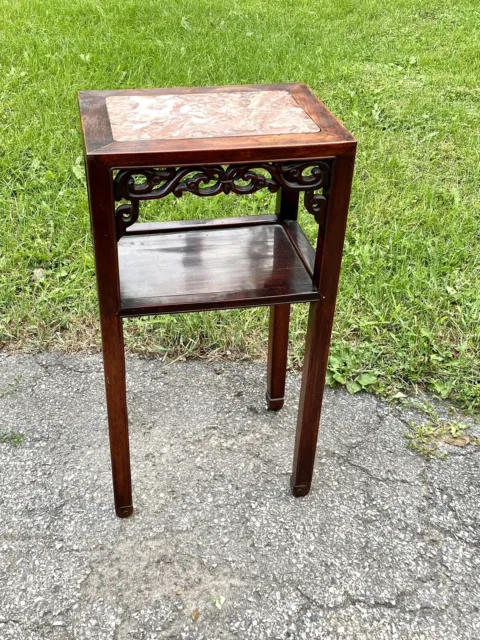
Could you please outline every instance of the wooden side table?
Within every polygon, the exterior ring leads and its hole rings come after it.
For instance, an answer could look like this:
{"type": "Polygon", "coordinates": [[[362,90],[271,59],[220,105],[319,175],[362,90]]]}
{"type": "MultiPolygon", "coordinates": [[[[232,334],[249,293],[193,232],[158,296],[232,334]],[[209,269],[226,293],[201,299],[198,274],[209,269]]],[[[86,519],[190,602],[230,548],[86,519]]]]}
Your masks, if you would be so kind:
{"type": "Polygon", "coordinates": [[[356,149],[356,141],[304,84],[283,84],[222,87],[83,92],[79,94],[98,289],[116,515],[127,518],[133,511],[132,501],[122,317],[270,305],[270,318],[267,377],[267,403],[275,411],[283,407],[291,303],[310,302],[310,306],[291,484],[293,496],[305,496],[310,490],[356,149]],[[277,193],[276,214],[211,220],[155,223],[138,223],[140,202],[188,193],[206,197],[221,193],[252,194],[261,188],[277,193]],[[297,221],[299,194],[318,225],[317,250],[313,249],[297,221]]]}

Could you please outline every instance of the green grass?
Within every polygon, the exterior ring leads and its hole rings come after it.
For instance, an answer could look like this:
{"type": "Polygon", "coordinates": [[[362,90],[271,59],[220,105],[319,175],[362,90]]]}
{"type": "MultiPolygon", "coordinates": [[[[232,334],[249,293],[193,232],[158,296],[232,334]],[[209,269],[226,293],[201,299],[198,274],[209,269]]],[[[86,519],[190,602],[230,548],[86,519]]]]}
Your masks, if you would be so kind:
{"type": "Polygon", "coordinates": [[[426,419],[421,423],[417,423],[412,420],[409,424],[409,431],[403,435],[407,440],[407,445],[409,449],[428,459],[441,458],[445,459],[449,456],[441,447],[446,444],[456,447],[465,447],[471,445],[480,446],[480,438],[476,437],[468,432],[471,425],[453,420],[442,419],[436,410],[430,403],[421,402],[410,405],[423,413],[426,419]]]}
{"type": "Polygon", "coordinates": [[[7,444],[14,447],[22,447],[24,440],[24,436],[22,433],[18,432],[12,430],[7,432],[0,432],[0,444],[7,444]]]}
{"type": "MultiPolygon", "coordinates": [[[[480,368],[479,222],[480,22],[477,0],[369,0],[359,3],[352,0],[238,1],[79,0],[0,0],[2,20],[0,26],[0,340],[17,349],[89,349],[98,346],[94,276],[75,92],[88,89],[296,81],[308,83],[360,141],[333,342],[329,381],[347,383],[352,392],[364,387],[390,396],[423,386],[469,411],[480,411],[480,368]]],[[[266,350],[266,309],[142,319],[128,323],[128,343],[131,350],[164,354],[258,355],[266,350]]],[[[263,213],[274,206],[271,197],[262,193],[259,197],[171,200],[146,210],[144,217],[180,218],[231,214],[239,208],[246,213],[263,213]]],[[[305,329],[305,308],[299,304],[293,314],[291,364],[300,363],[305,329]]],[[[301,218],[311,237],[315,226],[309,215],[301,218]]]]}

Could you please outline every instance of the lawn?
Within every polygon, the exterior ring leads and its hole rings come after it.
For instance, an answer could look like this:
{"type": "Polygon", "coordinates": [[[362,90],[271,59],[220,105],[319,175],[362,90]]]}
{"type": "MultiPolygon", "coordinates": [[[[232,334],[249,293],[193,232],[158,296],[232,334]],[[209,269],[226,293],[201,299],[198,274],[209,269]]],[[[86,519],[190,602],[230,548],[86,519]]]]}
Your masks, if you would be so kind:
{"type": "MultiPolygon", "coordinates": [[[[480,23],[478,0],[336,0],[287,1],[149,0],[0,0],[2,18],[0,29],[0,341],[10,349],[98,349],[97,309],[76,97],[78,90],[113,88],[301,81],[308,83],[360,142],[330,362],[329,381],[345,384],[353,391],[359,379],[367,389],[393,396],[425,387],[468,411],[480,412],[480,257],[480,143],[480,23]]],[[[132,351],[165,355],[256,356],[265,353],[267,309],[131,320],[127,324],[128,345],[132,351]]],[[[216,216],[235,212],[264,213],[273,207],[272,197],[259,191],[258,197],[168,200],[146,209],[143,219],[216,216]]],[[[290,359],[293,367],[301,362],[306,313],[300,304],[294,310],[290,359]]],[[[303,214],[304,227],[313,238],[315,222],[303,214]]]]}

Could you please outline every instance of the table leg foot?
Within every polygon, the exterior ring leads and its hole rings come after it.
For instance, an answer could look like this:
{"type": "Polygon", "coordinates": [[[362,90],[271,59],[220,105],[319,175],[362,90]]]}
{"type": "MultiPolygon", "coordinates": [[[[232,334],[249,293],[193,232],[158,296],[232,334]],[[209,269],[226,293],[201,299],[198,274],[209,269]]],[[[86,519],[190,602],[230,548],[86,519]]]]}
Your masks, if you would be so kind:
{"type": "Polygon", "coordinates": [[[275,411],[279,411],[283,406],[284,404],[284,397],[280,398],[271,398],[268,392],[268,390],[266,394],[266,399],[267,405],[269,410],[275,411]]]}
{"type": "Polygon", "coordinates": [[[134,510],[132,505],[128,506],[117,506],[116,505],[115,510],[117,517],[122,518],[126,518],[130,517],[133,513],[134,510]]]}
{"type": "Polygon", "coordinates": [[[290,481],[291,491],[293,496],[299,498],[297,497],[302,497],[306,496],[309,492],[311,488],[311,484],[300,484],[296,485],[294,476],[292,474],[290,481]]]}

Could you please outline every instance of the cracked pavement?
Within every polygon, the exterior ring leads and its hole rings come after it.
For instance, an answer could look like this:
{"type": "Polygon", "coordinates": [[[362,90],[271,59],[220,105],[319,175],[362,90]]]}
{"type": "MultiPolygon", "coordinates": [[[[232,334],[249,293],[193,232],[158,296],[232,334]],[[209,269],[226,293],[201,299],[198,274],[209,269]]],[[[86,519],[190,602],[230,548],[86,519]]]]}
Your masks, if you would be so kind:
{"type": "Polygon", "coordinates": [[[114,517],[101,357],[54,354],[18,355],[0,354],[0,433],[23,433],[22,446],[0,443],[0,639],[119,640],[261,638],[296,639],[480,639],[480,580],[479,525],[480,448],[447,446],[449,459],[427,461],[407,449],[404,434],[415,412],[398,409],[364,393],[350,397],[343,389],[326,391],[313,487],[308,497],[294,500],[288,490],[300,380],[297,374],[288,375],[286,407],[278,414],[265,410],[265,366],[254,364],[163,363],[155,359],[128,358],[127,367],[135,515],[127,521],[114,517]]]}

